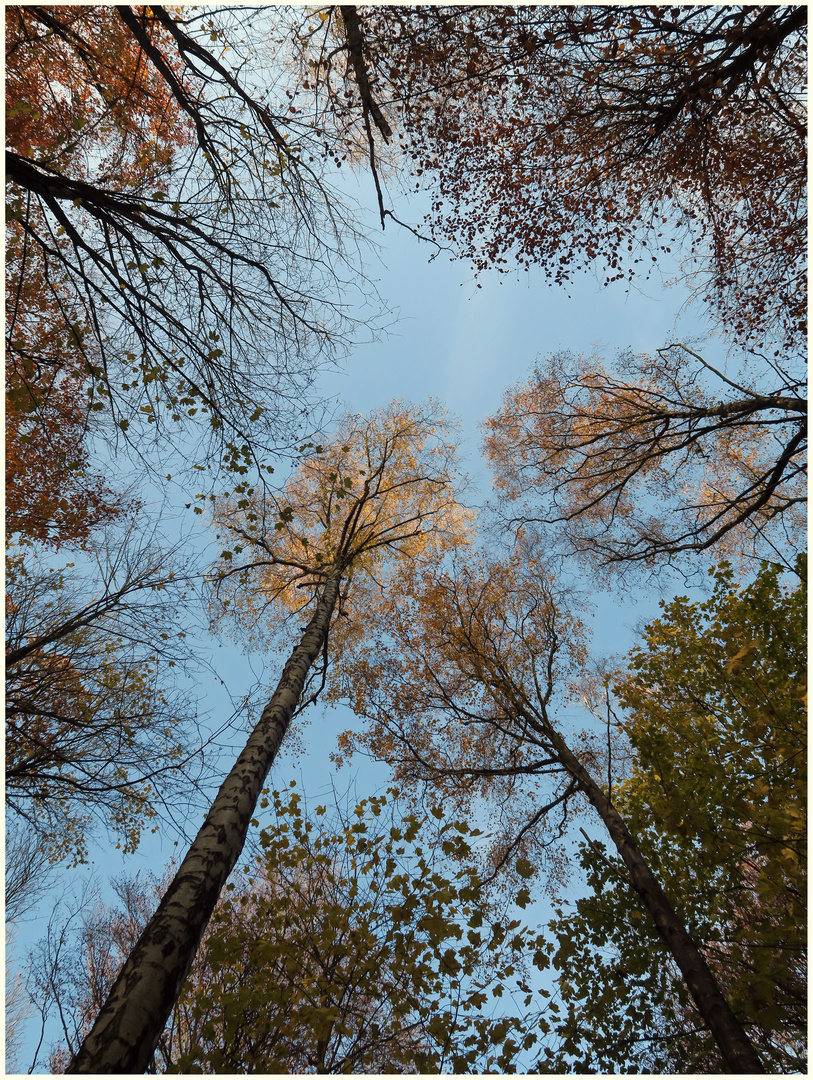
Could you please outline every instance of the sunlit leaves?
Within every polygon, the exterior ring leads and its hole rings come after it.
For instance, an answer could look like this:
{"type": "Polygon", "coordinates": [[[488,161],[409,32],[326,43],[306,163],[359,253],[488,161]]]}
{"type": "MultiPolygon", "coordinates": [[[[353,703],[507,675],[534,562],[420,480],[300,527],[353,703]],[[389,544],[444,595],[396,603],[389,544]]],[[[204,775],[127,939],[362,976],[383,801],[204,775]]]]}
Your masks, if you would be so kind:
{"type": "Polygon", "coordinates": [[[235,541],[216,580],[219,597],[226,599],[241,629],[254,636],[277,624],[281,613],[299,612],[331,566],[340,566],[345,582],[339,611],[346,617],[334,620],[331,645],[364,634],[364,605],[379,602],[388,567],[447,550],[465,541],[470,517],[458,501],[456,486],[460,479],[453,441],[453,426],[439,407],[415,408],[397,402],[370,417],[346,416],[327,443],[303,447],[301,463],[277,495],[246,490],[238,500],[230,496],[217,500],[217,521],[235,541]],[[241,553],[244,570],[237,566],[233,555],[241,553]]]}
{"type": "Polygon", "coordinates": [[[803,535],[806,467],[806,399],[790,374],[753,363],[746,372],[744,384],[733,382],[693,351],[680,344],[659,351],[657,356],[623,354],[612,369],[599,358],[556,353],[537,366],[531,378],[508,391],[499,411],[488,421],[486,447],[509,520],[543,525],[548,544],[589,559],[601,567],[634,563],[650,566],[711,548],[719,555],[753,556],[789,539],[799,541],[803,535]]]}

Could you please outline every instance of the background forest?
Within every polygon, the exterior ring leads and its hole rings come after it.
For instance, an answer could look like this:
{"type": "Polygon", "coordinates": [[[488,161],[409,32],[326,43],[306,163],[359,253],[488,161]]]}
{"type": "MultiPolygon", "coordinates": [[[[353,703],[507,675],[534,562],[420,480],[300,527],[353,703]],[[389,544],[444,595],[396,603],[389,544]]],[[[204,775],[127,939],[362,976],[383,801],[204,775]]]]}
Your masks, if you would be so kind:
{"type": "Polygon", "coordinates": [[[635,1073],[806,1072],[806,8],[801,6],[185,7],[6,6],[6,1067],[9,1072],[635,1073]]]}

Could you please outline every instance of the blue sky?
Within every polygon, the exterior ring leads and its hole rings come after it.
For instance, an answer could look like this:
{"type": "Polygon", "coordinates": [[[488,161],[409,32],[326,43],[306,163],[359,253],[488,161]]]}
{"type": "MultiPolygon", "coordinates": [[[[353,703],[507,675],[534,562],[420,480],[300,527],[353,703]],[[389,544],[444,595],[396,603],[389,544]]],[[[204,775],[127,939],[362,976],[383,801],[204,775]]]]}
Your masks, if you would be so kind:
{"type": "MultiPolygon", "coordinates": [[[[704,326],[691,313],[676,327],[676,316],[687,296],[685,288],[664,288],[658,276],[627,291],[621,282],[602,290],[596,278],[581,275],[568,289],[547,286],[539,270],[509,275],[485,274],[476,281],[468,267],[441,254],[430,262],[431,248],[391,222],[383,235],[370,214],[371,227],[381,248],[379,260],[370,260],[366,268],[397,321],[380,340],[358,347],[346,360],[341,371],[324,373],[319,386],[321,394],[361,413],[385,404],[394,397],[417,401],[436,396],[461,420],[468,468],[486,483],[479,448],[479,424],[498,407],[504,392],[527,374],[537,358],[557,349],[590,352],[595,348],[609,358],[622,348],[651,352],[674,339],[701,334],[704,326]]],[[[340,794],[352,783],[361,798],[386,785],[386,769],[360,761],[339,776],[329,758],[337,734],[354,720],[348,710],[335,710],[329,715],[315,709],[302,733],[303,753],[283,752],[271,775],[271,786],[283,786],[295,778],[313,806],[330,794],[333,784],[340,794]]],[[[625,651],[635,639],[629,625],[654,614],[660,595],[649,591],[630,606],[630,594],[597,596],[593,643],[598,651],[625,651]]],[[[272,687],[279,670],[276,658],[246,657],[239,647],[225,640],[210,643],[212,665],[235,698],[244,694],[257,679],[272,687]]],[[[74,884],[87,872],[101,880],[149,867],[159,871],[175,850],[173,837],[164,834],[147,839],[138,853],[126,859],[100,839],[94,853],[94,867],[73,873],[74,884]]],[[[216,723],[232,706],[214,675],[201,685],[201,699],[216,723]]],[[[18,949],[20,955],[44,932],[48,908],[44,904],[41,917],[22,928],[18,949]]],[[[418,224],[422,215],[419,201],[409,206],[397,203],[399,217],[418,224]]],[[[369,184],[362,180],[359,191],[367,206],[374,206],[369,184]]],[[[525,912],[532,921],[545,916],[544,903],[525,912]]],[[[31,1062],[33,1028],[21,1061],[31,1062]]],[[[209,537],[202,533],[199,539],[204,547],[209,537]]],[[[179,507],[170,504],[169,519],[179,507]]],[[[181,520],[190,527],[188,512],[181,520]]]]}
{"type": "MultiPolygon", "coordinates": [[[[328,393],[334,392],[359,409],[378,406],[396,394],[410,399],[434,395],[447,402],[476,441],[476,425],[495,409],[504,391],[527,374],[537,356],[560,349],[589,353],[595,346],[609,356],[622,347],[649,352],[674,339],[676,316],[689,295],[686,287],[664,287],[658,274],[627,289],[620,281],[603,290],[593,275],[581,274],[568,289],[547,285],[540,270],[510,274],[485,273],[476,279],[464,262],[452,262],[444,252],[430,262],[433,249],[390,221],[385,232],[377,231],[383,265],[366,267],[399,320],[385,339],[359,348],[348,360],[344,373],[328,375],[321,383],[328,393]]],[[[679,322],[680,333],[698,334],[703,325],[688,314],[679,322]]],[[[420,224],[421,206],[414,201],[408,220],[420,224]]]]}
{"type": "MultiPolygon", "coordinates": [[[[621,348],[652,352],[667,342],[699,336],[705,329],[693,310],[678,321],[675,317],[689,295],[685,288],[664,286],[657,275],[627,290],[621,282],[602,290],[596,278],[584,274],[567,289],[547,286],[539,270],[509,275],[485,274],[476,280],[468,267],[441,254],[430,262],[432,248],[390,221],[385,232],[373,233],[381,248],[379,261],[366,267],[397,320],[384,338],[356,349],[340,370],[323,374],[319,389],[339,407],[364,412],[386,405],[393,397],[416,401],[436,396],[461,422],[466,468],[481,482],[476,500],[488,498],[488,472],[481,455],[479,424],[498,407],[505,391],[527,376],[536,359],[558,349],[589,352],[595,348],[609,359],[621,348]]],[[[632,591],[628,584],[623,591],[594,594],[593,644],[597,653],[625,652],[636,640],[632,625],[655,614],[663,593],[654,588],[632,591]]],[[[354,721],[349,709],[334,710],[330,716],[315,710],[302,737],[308,750],[291,761],[301,774],[309,795],[322,797],[336,777],[328,755],[335,745],[335,736],[354,721]]],[[[231,648],[218,650],[215,666],[249,678],[246,657],[231,648]]],[[[361,796],[367,779],[387,777],[384,769],[372,765],[354,769],[361,796]]],[[[422,212],[419,204],[412,204],[409,215],[401,202],[397,207],[401,218],[419,226],[422,212]]],[[[257,674],[265,659],[253,655],[250,669],[257,674]]],[[[273,775],[287,769],[284,751],[273,775]]],[[[270,684],[277,667],[266,671],[270,684]]]]}

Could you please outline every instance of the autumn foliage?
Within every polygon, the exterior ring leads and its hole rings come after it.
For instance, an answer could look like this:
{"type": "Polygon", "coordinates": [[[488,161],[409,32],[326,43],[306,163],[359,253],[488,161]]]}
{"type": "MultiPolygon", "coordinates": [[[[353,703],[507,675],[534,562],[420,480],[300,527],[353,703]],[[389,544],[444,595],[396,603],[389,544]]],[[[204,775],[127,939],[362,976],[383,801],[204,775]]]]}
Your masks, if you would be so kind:
{"type": "Polygon", "coordinates": [[[331,636],[332,649],[347,638],[364,639],[367,605],[376,606],[392,568],[449,550],[464,541],[472,519],[457,498],[462,479],[456,456],[454,423],[436,402],[420,408],[398,401],[367,416],[347,415],[325,445],[311,443],[302,447],[302,460],[286,484],[277,492],[248,491],[223,497],[217,504],[216,519],[233,546],[224,553],[213,579],[218,596],[213,610],[231,609],[242,633],[256,639],[267,628],[279,628],[280,618],[303,610],[331,568],[338,568],[343,580],[339,610],[331,636]]]}
{"type": "Polygon", "coordinates": [[[142,455],[141,433],[187,460],[187,429],[210,482],[197,496],[222,548],[203,579],[211,629],[284,659],[270,694],[181,859],[155,893],[123,886],[124,913],[85,919],[84,954],[60,988],[58,955],[37,984],[58,1005],[70,1047],[50,1060],[68,1072],[219,1071],[511,1071],[524,1052],[538,1071],[804,1070],[806,857],[803,589],[785,589],[777,562],[738,588],[735,575],[769,551],[803,582],[807,415],[802,357],[806,331],[806,9],[799,6],[349,6],[286,10],[30,4],[7,8],[7,653],[6,804],[44,861],[86,861],[94,823],[129,854],[163,805],[185,807],[209,780],[194,706],[170,670],[192,658],[181,625],[194,580],[134,531],[143,504],[116,492],[93,458],[102,438],[142,455]],[[728,354],[674,340],[652,353],[620,352],[615,363],[558,350],[506,394],[483,425],[496,498],[477,515],[465,502],[455,423],[437,401],[348,414],[314,435],[310,395],[319,365],[353,340],[358,320],[348,292],[367,283],[356,252],[365,234],[328,178],[342,162],[370,165],[382,228],[390,218],[385,181],[399,175],[429,192],[428,234],[482,274],[534,268],[560,290],[586,271],[625,289],[667,262],[705,303],[728,354]],[[397,786],[326,827],[265,783],[295,720],[317,702],[350,707],[360,722],[340,736],[335,764],[365,753],[388,766],[397,786]],[[591,662],[584,597],[567,580],[704,569],[719,558],[708,600],[672,599],[625,662],[591,662]],[[567,885],[573,829],[583,821],[611,839],[610,849],[582,829],[581,864],[592,892],[535,937],[502,914],[567,885]],[[260,811],[276,812],[242,878],[232,879],[260,811]],[[559,1005],[525,976],[556,964],[559,1005]],[[42,556],[73,549],[80,564],[51,569],[42,556]],[[488,1002],[516,990],[522,1016],[488,1002]],[[271,485],[284,446],[292,468],[271,485]]]}
{"type": "MultiPolygon", "coordinates": [[[[89,472],[87,438],[95,411],[103,407],[105,391],[94,376],[102,374],[98,335],[81,301],[70,289],[62,265],[70,242],[65,227],[52,221],[34,204],[23,213],[21,196],[12,189],[6,251],[7,355],[6,365],[7,519],[11,532],[56,544],[83,542],[95,526],[121,513],[107,485],[89,472]]],[[[28,6],[6,8],[6,149],[50,175],[88,179],[117,190],[151,190],[166,183],[174,150],[187,138],[173,95],[127,31],[113,7],[28,6]]]]}
{"type": "MultiPolygon", "coordinates": [[[[166,192],[175,151],[189,141],[189,131],[167,81],[148,60],[144,52],[113,7],[30,6],[6,8],[6,155],[54,181],[88,182],[111,192],[153,194],[157,188],[166,192]]],[[[12,353],[30,364],[73,371],[78,360],[85,378],[99,365],[100,327],[88,314],[83,297],[69,284],[71,253],[89,222],[67,220],[47,190],[27,192],[12,185],[9,204],[7,301],[10,314],[8,337],[12,353]],[[50,340],[28,339],[27,328],[30,320],[47,320],[50,340]],[[95,354],[84,351],[84,339],[89,334],[95,337],[95,354]]],[[[157,43],[169,38],[165,30],[153,21],[145,32],[157,43]]]]}
{"type": "Polygon", "coordinates": [[[97,529],[78,559],[59,570],[49,567],[37,544],[28,543],[9,552],[6,562],[6,720],[5,801],[17,824],[37,838],[38,849],[52,860],[85,861],[97,827],[108,831],[125,851],[134,850],[148,822],[182,790],[184,806],[190,807],[201,769],[199,732],[184,722],[191,709],[185,694],[173,682],[171,669],[189,659],[179,624],[184,597],[168,557],[153,551],[118,527],[108,535],[106,546],[97,529]]]}
{"type": "Polygon", "coordinates": [[[84,543],[95,527],[119,516],[123,510],[121,503],[102,478],[89,470],[86,437],[88,428],[87,403],[80,380],[70,377],[58,378],[50,388],[40,385],[37,389],[39,400],[35,403],[24,388],[7,385],[5,418],[6,432],[6,527],[10,534],[51,544],[55,547],[84,543]],[[29,409],[20,408],[20,401],[28,398],[29,409]]]}
{"type": "Polygon", "coordinates": [[[6,267],[7,335],[5,413],[6,452],[6,521],[8,534],[19,540],[46,542],[52,546],[84,544],[94,528],[120,516],[125,510],[123,502],[91,467],[90,441],[96,429],[95,420],[101,405],[87,371],[90,345],[79,321],[66,320],[71,302],[63,289],[49,284],[47,265],[40,252],[29,252],[25,239],[11,225],[7,235],[6,267]]]}
{"type": "Polygon", "coordinates": [[[419,805],[430,785],[463,814],[488,813],[491,836],[482,876],[493,879],[496,869],[513,867],[517,857],[544,860],[552,876],[563,868],[554,842],[569,819],[574,786],[546,739],[547,711],[564,702],[569,677],[584,657],[584,626],[555,597],[553,580],[536,554],[526,550],[504,561],[460,553],[447,565],[405,566],[372,621],[375,645],[349,658],[333,675],[331,697],[348,700],[355,713],[368,721],[364,728],[345,732],[339,739],[339,761],[360,750],[387,762],[404,789],[419,805]]]}
{"type": "MultiPolygon", "coordinates": [[[[161,1037],[150,1069],[159,1072],[273,1072],[381,1074],[419,1069],[424,1073],[513,1067],[518,1054],[535,1046],[550,1024],[529,1002],[520,955],[527,949],[540,969],[548,964],[545,939],[484,900],[470,858],[481,832],[433,805],[417,814],[405,813],[395,788],[342,810],[319,806],[309,812],[293,781],[287,790],[268,792],[269,822],[260,833],[260,851],[242,867],[217,906],[193,966],[161,1037]]],[[[67,956],[55,938],[46,942],[38,957],[37,985],[48,1004],[70,1018],[65,1038],[73,1051],[103,1003],[123,958],[129,953],[168,883],[138,877],[114,882],[117,907],[84,905],[76,949],[67,956]]],[[[70,1058],[63,1047],[48,1060],[52,1071],[63,1071],[70,1058]]]]}
{"type": "MultiPolygon", "coordinates": [[[[365,8],[362,25],[370,93],[396,128],[417,180],[434,196],[429,217],[434,236],[483,269],[541,266],[551,282],[563,284],[581,269],[597,269],[607,282],[648,274],[663,252],[686,255],[685,271],[722,322],[741,341],[779,340],[784,347],[803,345],[806,325],[806,11],[791,6],[592,7],[546,5],[492,8],[459,6],[365,8]]],[[[354,106],[337,92],[333,99],[344,113],[354,106]]]]}
{"type": "MultiPolygon", "coordinates": [[[[84,178],[92,174],[96,183],[116,189],[143,188],[166,179],[174,150],[189,138],[178,105],[165,78],[153,66],[114,8],[101,6],[32,6],[6,8],[6,146],[50,172],[84,178]]],[[[159,46],[168,42],[171,36],[155,21],[147,24],[147,37],[159,46]]]]}
{"type": "Polygon", "coordinates": [[[807,432],[807,402],[801,384],[779,366],[759,372],[746,367],[739,382],[679,343],[652,356],[625,354],[611,370],[600,358],[557,353],[538,365],[529,380],[506,393],[501,409],[486,423],[486,449],[493,467],[496,488],[505,499],[504,514],[515,524],[542,526],[552,547],[587,556],[598,566],[655,565],[664,561],[684,561],[688,553],[711,550],[718,556],[763,553],[772,542],[800,542],[804,536],[807,432]]]}
{"type": "MultiPolygon", "coordinates": [[[[6,155],[8,210],[15,249],[13,286],[29,278],[32,265],[43,278],[43,291],[67,339],[76,334],[87,391],[134,443],[170,426],[177,450],[179,424],[196,433],[195,448],[227,469],[241,469],[294,440],[310,404],[315,369],[351,339],[358,320],[336,294],[342,267],[364,285],[364,274],[355,261],[359,233],[318,164],[319,136],[277,86],[271,98],[244,78],[244,47],[259,61],[248,36],[256,10],[218,11],[205,16],[159,6],[34,7],[7,8],[10,134],[6,155]]],[[[11,287],[12,327],[27,298],[11,287]]]]}

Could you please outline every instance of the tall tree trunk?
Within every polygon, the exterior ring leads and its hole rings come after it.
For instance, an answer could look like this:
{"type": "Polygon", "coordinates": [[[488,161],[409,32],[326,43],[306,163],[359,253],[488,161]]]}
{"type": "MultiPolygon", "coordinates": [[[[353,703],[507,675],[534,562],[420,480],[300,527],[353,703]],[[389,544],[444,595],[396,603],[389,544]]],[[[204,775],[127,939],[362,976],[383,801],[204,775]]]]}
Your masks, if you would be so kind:
{"type": "Polygon", "coordinates": [[[622,818],[607,796],[557,733],[549,726],[547,734],[562,764],[577,782],[600,816],[629,872],[631,882],[652,916],[658,930],[682,974],[699,1012],[733,1073],[764,1074],[766,1070],[745,1031],[733,1013],[705,959],[650,869],[622,818]]]}
{"type": "Polygon", "coordinates": [[[286,664],[278,686],[221,789],[164,898],[125,963],[93,1027],[67,1070],[71,1073],[143,1073],[148,1066],[167,1019],[179,995],[218,897],[242,850],[261,789],[302,692],[309,669],[322,651],[342,578],[339,567],[334,567],[328,574],[314,614],[286,664]]]}

